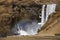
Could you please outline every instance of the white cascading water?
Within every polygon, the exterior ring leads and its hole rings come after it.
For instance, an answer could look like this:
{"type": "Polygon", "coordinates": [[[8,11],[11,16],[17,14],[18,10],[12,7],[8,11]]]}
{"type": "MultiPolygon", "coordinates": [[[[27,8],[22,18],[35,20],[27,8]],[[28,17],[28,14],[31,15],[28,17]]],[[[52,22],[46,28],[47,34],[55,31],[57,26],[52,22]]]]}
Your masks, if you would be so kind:
{"type": "Polygon", "coordinates": [[[46,21],[44,17],[44,13],[45,11],[44,10],[46,5],[43,5],[42,8],[42,20],[41,21],[42,25],[41,25],[42,27],[47,20],[48,20],[48,16],[52,13],[55,13],[56,5],[57,4],[48,4],[46,8],[46,21]],[[45,21],[44,22],[44,20],[45,20],[45,21]]]}
{"type": "MultiPolygon", "coordinates": [[[[41,24],[45,23],[44,22],[44,16],[43,18],[44,14],[44,9],[45,5],[43,5],[42,10],[42,20],[41,21],[43,22],[39,23],[38,23],[35,21],[31,23],[33,24],[29,24],[25,25],[25,27],[18,26],[21,24],[18,23],[17,25],[18,31],[16,32],[20,34],[18,35],[33,35],[37,34],[38,29],[42,28],[41,27],[41,24]],[[21,27],[21,28],[20,29],[20,27],[21,27]],[[24,30],[23,31],[23,29],[24,29],[24,30]]],[[[54,12],[55,12],[56,4],[51,4],[53,5],[47,5],[46,12],[46,20],[48,16],[48,15],[54,12]]]]}
{"type": "Polygon", "coordinates": [[[38,23],[34,21],[34,23],[33,21],[30,25],[29,23],[24,26],[25,27],[20,26],[20,23],[17,24],[17,29],[18,29],[17,33],[20,35],[33,35],[37,34],[37,32],[41,25],[38,26],[38,23]]]}
{"type": "Polygon", "coordinates": [[[29,35],[27,32],[22,30],[22,27],[21,30],[18,24],[17,23],[18,27],[17,25],[18,29],[17,33],[19,33],[19,35],[29,35]]]}
{"type": "Polygon", "coordinates": [[[48,17],[51,13],[55,13],[56,5],[57,4],[48,4],[46,10],[46,22],[48,17]]]}

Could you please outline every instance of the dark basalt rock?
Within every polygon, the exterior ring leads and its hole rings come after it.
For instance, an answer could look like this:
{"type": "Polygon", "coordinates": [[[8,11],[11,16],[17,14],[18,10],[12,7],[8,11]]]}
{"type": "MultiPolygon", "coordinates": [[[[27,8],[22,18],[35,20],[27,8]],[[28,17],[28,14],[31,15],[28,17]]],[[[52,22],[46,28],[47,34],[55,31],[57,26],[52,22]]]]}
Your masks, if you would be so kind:
{"type": "MultiPolygon", "coordinates": [[[[24,3],[25,1],[21,1],[21,0],[15,0],[13,1],[13,0],[11,0],[10,1],[8,0],[6,1],[6,0],[2,0],[0,1],[0,35],[2,35],[2,36],[12,35],[13,33],[11,33],[11,31],[10,31],[11,29],[15,28],[15,24],[17,24],[21,19],[24,18],[24,15],[27,14],[26,16],[33,20],[33,19],[36,19],[39,20],[39,15],[40,13],[39,12],[41,11],[41,7],[42,7],[42,5],[39,5],[35,3],[32,3],[30,1],[25,4],[25,3],[24,3]],[[26,5],[27,3],[28,5],[26,5]],[[29,15],[28,17],[27,15],[29,15]],[[21,3],[21,4],[20,3],[21,3]],[[29,3],[29,4],[28,4],[29,3]],[[40,11],[39,10],[40,10],[40,11]]],[[[14,34],[15,34],[15,33],[14,34]]]]}

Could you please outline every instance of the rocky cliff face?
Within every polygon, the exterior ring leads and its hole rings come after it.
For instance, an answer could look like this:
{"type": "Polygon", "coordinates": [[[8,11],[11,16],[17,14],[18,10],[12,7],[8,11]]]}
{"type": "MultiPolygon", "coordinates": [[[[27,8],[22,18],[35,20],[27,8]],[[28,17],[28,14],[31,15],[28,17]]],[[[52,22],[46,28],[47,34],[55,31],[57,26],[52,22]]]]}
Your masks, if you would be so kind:
{"type": "MultiPolygon", "coordinates": [[[[52,1],[48,0],[46,0],[46,2],[43,0],[39,1],[41,0],[0,0],[0,34],[4,35],[5,33],[5,36],[8,31],[9,33],[10,28],[13,27],[17,20],[18,21],[19,21],[21,17],[20,12],[21,4],[24,9],[25,5],[28,6],[31,4],[34,5],[34,4],[38,5],[43,4],[53,3],[57,3],[57,1],[53,0],[52,1]]],[[[35,16],[39,17],[36,15],[35,15],[35,16]]],[[[34,10],[36,10],[35,8],[34,10]]]]}
{"type": "MultiPolygon", "coordinates": [[[[22,0],[0,0],[0,33],[3,36],[3,35],[7,35],[7,34],[10,31],[10,29],[12,29],[17,22],[22,18],[24,18],[24,14],[26,14],[28,9],[28,10],[29,13],[29,8],[31,11],[33,11],[32,13],[35,13],[35,14],[33,14],[35,16],[38,17],[38,15],[36,15],[36,12],[35,12],[36,10],[39,10],[39,7],[38,8],[33,8],[33,6],[36,6],[36,7],[40,5],[37,5],[35,2],[32,2],[32,1],[26,1],[24,0],[22,1],[22,0]],[[32,6],[32,8],[31,7],[32,6]],[[31,5],[30,5],[31,4],[31,5]],[[36,4],[36,5],[35,4],[36,4]],[[28,7],[29,6],[29,7],[28,7]],[[33,9],[32,8],[33,8],[33,9]],[[34,10],[35,10],[35,11],[34,10]]],[[[32,14],[31,15],[30,14],[27,14],[27,15],[30,15],[31,16],[32,14]]]]}
{"type": "Polygon", "coordinates": [[[56,13],[54,13],[50,15],[49,16],[47,21],[41,29],[39,33],[39,35],[44,36],[55,36],[57,33],[57,35],[60,34],[59,30],[60,31],[59,27],[60,29],[60,13],[58,12],[56,13]]]}

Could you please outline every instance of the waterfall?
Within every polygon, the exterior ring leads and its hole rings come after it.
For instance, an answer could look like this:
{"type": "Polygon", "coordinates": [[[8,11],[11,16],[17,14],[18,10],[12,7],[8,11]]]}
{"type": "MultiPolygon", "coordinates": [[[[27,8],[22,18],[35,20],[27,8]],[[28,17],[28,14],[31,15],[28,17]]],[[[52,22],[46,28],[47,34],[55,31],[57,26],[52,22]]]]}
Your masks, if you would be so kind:
{"type": "Polygon", "coordinates": [[[43,5],[42,8],[42,13],[41,24],[42,22],[41,26],[43,26],[44,22],[44,13],[45,5],[43,5]]]}
{"type": "Polygon", "coordinates": [[[51,13],[55,13],[56,5],[57,4],[48,4],[46,10],[46,22],[48,17],[51,13]]]}
{"type": "Polygon", "coordinates": [[[56,4],[48,4],[46,8],[46,20],[44,17],[44,10],[46,5],[43,5],[42,7],[41,16],[42,14],[41,23],[37,23],[37,21],[32,21],[32,23],[26,22],[22,22],[24,21],[17,23],[17,26],[16,26],[18,30],[17,33],[19,33],[19,35],[33,35],[37,34],[38,29],[42,28],[41,27],[42,25],[43,27],[43,25],[47,19],[49,14],[53,13],[54,11],[55,13],[56,4]]]}
{"type": "Polygon", "coordinates": [[[47,4],[46,10],[46,14],[45,16],[44,14],[45,10],[44,10],[46,5],[43,5],[42,8],[42,17],[41,21],[41,25],[42,27],[47,20],[49,15],[53,13],[55,13],[56,5],[57,4],[47,4]],[[44,17],[46,16],[46,20],[44,17]]]}

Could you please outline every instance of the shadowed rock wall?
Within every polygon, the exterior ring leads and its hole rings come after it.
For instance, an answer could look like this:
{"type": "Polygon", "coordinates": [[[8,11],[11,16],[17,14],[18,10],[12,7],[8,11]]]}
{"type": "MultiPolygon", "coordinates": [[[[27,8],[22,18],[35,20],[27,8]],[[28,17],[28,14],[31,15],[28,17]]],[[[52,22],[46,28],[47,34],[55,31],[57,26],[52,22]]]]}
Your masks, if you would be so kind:
{"type": "MultiPolygon", "coordinates": [[[[6,35],[8,31],[9,33],[10,28],[14,27],[14,23],[15,24],[17,20],[18,22],[21,18],[20,13],[20,8],[22,4],[23,6],[22,7],[26,6],[24,5],[29,6],[30,4],[34,5],[36,4],[37,5],[43,4],[54,3],[58,3],[56,2],[58,1],[54,0],[49,1],[51,0],[46,0],[46,2],[43,0],[39,1],[41,0],[0,0],[0,34],[4,35],[5,34],[6,35]]],[[[35,16],[37,16],[36,14],[35,16]]],[[[34,8],[34,10],[35,10],[35,9],[34,8]]]]}

